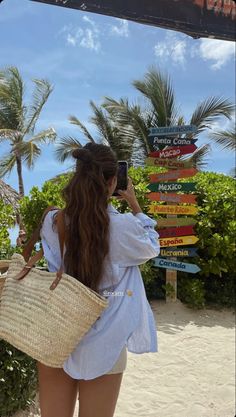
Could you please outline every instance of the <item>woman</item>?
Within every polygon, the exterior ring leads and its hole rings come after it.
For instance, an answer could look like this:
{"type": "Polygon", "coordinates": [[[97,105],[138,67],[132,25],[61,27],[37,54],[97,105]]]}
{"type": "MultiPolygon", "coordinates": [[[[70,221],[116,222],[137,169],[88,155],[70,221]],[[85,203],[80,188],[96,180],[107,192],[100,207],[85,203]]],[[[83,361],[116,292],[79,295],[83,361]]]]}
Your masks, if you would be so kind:
{"type": "MultiPolygon", "coordinates": [[[[108,202],[116,187],[118,166],[116,156],[109,147],[99,144],[90,143],[75,151],[73,155],[77,160],[75,173],[64,191],[65,207],[64,212],[66,220],[66,248],[64,258],[64,268],[66,272],[109,299],[109,306],[86,334],[65,362],[63,368],[51,368],[37,362],[39,378],[39,397],[42,417],[73,417],[76,399],[79,393],[79,417],[113,417],[127,359],[127,350],[134,353],[157,352],[157,341],[155,321],[149,304],[147,300],[141,275],[138,266],[159,254],[158,234],[154,229],[156,223],[141,211],[130,179],[127,190],[119,192],[121,198],[127,201],[132,213],[121,214],[108,202]]],[[[60,251],[56,226],[56,211],[51,211],[46,216],[41,229],[42,243],[49,271],[57,271],[60,265],[60,251]]]]}

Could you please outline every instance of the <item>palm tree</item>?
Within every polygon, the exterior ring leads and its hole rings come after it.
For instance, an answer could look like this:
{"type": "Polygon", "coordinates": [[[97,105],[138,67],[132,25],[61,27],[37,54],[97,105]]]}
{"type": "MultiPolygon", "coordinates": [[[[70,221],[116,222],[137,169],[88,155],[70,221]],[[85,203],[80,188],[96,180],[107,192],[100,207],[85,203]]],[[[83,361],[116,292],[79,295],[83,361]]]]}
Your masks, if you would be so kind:
{"type": "Polygon", "coordinates": [[[36,160],[41,154],[40,144],[54,141],[56,137],[56,131],[52,128],[48,128],[40,132],[35,134],[35,127],[41,112],[52,91],[52,87],[48,81],[41,79],[34,79],[35,88],[33,94],[33,100],[31,105],[25,105],[24,100],[25,87],[21,75],[16,67],[10,67],[0,72],[0,143],[7,141],[11,146],[10,152],[0,159],[0,177],[4,177],[5,175],[10,173],[16,165],[17,170],[19,187],[19,193],[20,197],[24,196],[24,188],[22,172],[22,166],[24,162],[29,169],[33,168],[36,160]]]}
{"type": "MultiPolygon", "coordinates": [[[[127,99],[121,99],[118,101],[106,96],[103,106],[107,111],[119,125],[123,136],[128,135],[129,140],[136,139],[145,157],[150,151],[150,146],[148,142],[149,129],[153,127],[192,124],[197,127],[196,133],[187,136],[188,138],[197,139],[200,134],[211,127],[212,123],[221,116],[224,116],[230,120],[233,110],[233,106],[229,100],[218,97],[211,97],[204,100],[197,106],[190,120],[187,124],[185,119],[181,114],[176,102],[175,93],[170,78],[152,66],[145,75],[143,80],[137,80],[133,82],[133,86],[140,92],[145,100],[145,105],[141,106],[137,104],[130,104],[127,99]]],[[[203,145],[196,150],[190,158],[184,157],[185,160],[191,160],[193,165],[200,169],[206,165],[205,157],[210,152],[210,145],[203,145]]]]}
{"type": "MultiPolygon", "coordinates": [[[[92,115],[90,118],[90,122],[95,126],[97,131],[96,138],[91,134],[83,123],[75,116],[70,116],[69,119],[70,123],[78,127],[80,131],[86,139],[87,141],[96,143],[96,142],[111,146],[117,155],[118,159],[123,160],[129,160],[131,159],[133,144],[133,137],[131,141],[126,135],[122,134],[118,123],[114,121],[112,116],[105,110],[101,107],[97,106],[93,101],[90,101],[90,106],[92,111],[92,115]]],[[[71,157],[72,152],[74,149],[82,146],[80,140],[72,136],[68,136],[61,139],[55,152],[57,158],[60,162],[64,162],[67,158],[71,157]]]]}
{"type": "MultiPolygon", "coordinates": [[[[216,145],[220,146],[223,150],[233,151],[235,154],[236,148],[236,142],[235,125],[234,127],[233,124],[226,130],[219,130],[209,134],[209,138],[213,141],[214,141],[216,145]]],[[[229,175],[235,178],[236,176],[236,168],[235,166],[230,170],[229,175]]]]}

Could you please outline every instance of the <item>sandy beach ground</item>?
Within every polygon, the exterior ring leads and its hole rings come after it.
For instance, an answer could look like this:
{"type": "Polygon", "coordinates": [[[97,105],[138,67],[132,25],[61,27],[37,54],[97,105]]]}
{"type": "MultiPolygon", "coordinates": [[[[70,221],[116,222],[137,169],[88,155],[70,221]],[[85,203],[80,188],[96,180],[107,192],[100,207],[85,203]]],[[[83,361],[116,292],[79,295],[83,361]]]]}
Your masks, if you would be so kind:
{"type": "MultiPolygon", "coordinates": [[[[235,413],[235,313],[233,309],[224,309],[218,310],[212,309],[194,310],[187,308],[178,299],[176,303],[167,303],[163,301],[152,301],[150,304],[155,315],[158,333],[159,353],[148,353],[139,355],[128,352],[128,360],[114,417],[234,417],[235,413]]],[[[75,411],[74,417],[78,417],[78,405],[75,411]]],[[[26,416],[38,416],[34,411],[26,416]]],[[[27,417],[20,412],[16,417],[27,417]]]]}

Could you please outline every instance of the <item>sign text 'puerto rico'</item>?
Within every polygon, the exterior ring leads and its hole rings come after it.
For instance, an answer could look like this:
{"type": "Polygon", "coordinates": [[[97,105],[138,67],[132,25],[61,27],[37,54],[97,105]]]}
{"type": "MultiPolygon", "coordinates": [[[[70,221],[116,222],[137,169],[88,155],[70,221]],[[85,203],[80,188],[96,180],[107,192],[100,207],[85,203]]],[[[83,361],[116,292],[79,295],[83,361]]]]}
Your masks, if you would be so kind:
{"type": "Polygon", "coordinates": [[[150,205],[149,210],[148,212],[153,214],[154,213],[162,214],[185,215],[194,215],[198,212],[198,208],[194,206],[190,205],[186,206],[178,205],[150,205]]]}

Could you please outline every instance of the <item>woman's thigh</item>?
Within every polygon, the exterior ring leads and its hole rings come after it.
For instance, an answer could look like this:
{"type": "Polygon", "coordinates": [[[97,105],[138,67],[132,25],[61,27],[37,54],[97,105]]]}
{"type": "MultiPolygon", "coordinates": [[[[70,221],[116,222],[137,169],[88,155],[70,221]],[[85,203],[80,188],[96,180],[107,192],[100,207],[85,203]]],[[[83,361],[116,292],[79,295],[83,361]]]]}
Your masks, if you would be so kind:
{"type": "Polygon", "coordinates": [[[116,373],[118,374],[103,375],[99,377],[95,378],[91,380],[78,380],[79,398],[79,417],[113,417],[119,393],[122,379],[124,373],[116,373]]]}
{"type": "Polygon", "coordinates": [[[61,368],[55,368],[49,367],[39,362],[37,362],[39,385],[39,398],[41,414],[41,417],[73,417],[77,395],[78,389],[78,380],[72,378],[61,368]]]}

